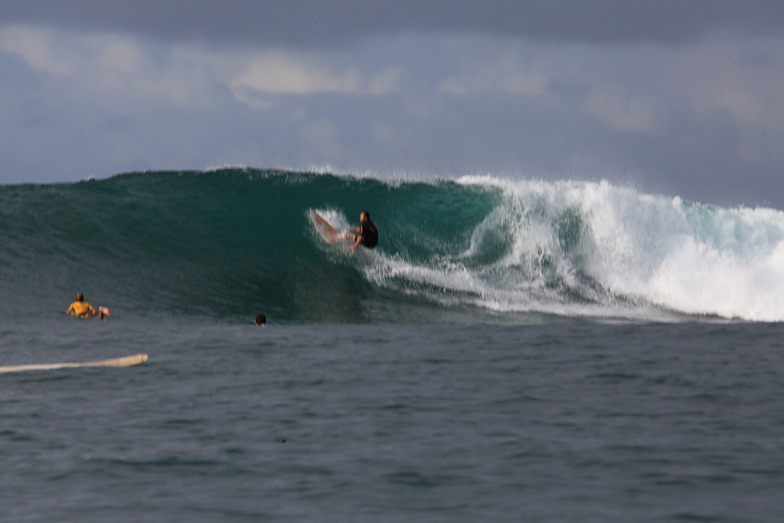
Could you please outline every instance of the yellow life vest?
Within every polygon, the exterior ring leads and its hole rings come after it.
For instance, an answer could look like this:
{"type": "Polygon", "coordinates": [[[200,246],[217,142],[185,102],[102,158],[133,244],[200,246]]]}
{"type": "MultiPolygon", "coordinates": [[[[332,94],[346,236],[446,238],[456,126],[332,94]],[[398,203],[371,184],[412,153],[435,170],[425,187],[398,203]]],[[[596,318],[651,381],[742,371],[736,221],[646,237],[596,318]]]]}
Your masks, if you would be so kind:
{"type": "Polygon", "coordinates": [[[76,316],[81,316],[85,314],[88,314],[91,310],[94,311],[94,309],[89,303],[82,301],[74,301],[69,308],[69,310],[72,310],[76,316]]]}

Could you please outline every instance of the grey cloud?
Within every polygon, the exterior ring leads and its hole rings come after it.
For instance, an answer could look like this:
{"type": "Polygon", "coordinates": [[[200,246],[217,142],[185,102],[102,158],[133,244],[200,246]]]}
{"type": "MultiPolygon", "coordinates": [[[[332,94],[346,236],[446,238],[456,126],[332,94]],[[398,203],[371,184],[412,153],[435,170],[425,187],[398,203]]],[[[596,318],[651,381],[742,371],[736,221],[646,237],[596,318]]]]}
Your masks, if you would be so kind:
{"type": "MultiPolygon", "coordinates": [[[[16,55],[0,53],[0,115],[0,152],[5,160],[0,182],[64,180],[131,170],[204,167],[225,164],[303,168],[328,162],[341,172],[405,172],[415,175],[501,174],[510,176],[639,180],[638,188],[720,203],[770,204],[784,208],[781,174],[781,103],[783,2],[732,2],[724,0],[516,1],[373,2],[296,0],[289,2],[225,1],[0,1],[0,26],[31,24],[35,35],[51,27],[77,32],[133,34],[128,45],[148,58],[121,88],[100,90],[101,71],[115,81],[112,68],[90,67],[78,34],[56,35],[45,42],[77,60],[79,74],[63,78],[37,72],[16,55]],[[360,78],[370,78],[388,65],[405,68],[401,87],[373,97],[364,90],[284,92],[247,86],[265,107],[253,111],[239,98],[231,83],[250,56],[299,56],[282,48],[292,46],[305,52],[318,71],[358,70],[360,78]],[[505,89],[504,79],[521,80],[540,74],[541,88],[533,92],[505,89]],[[441,90],[447,80],[464,89],[441,90]],[[513,38],[478,38],[479,34],[513,38]]],[[[103,39],[87,38],[90,50],[103,39]]]]}
{"type": "Polygon", "coordinates": [[[290,0],[286,2],[247,0],[194,0],[187,2],[168,0],[107,1],[103,0],[20,0],[0,0],[0,26],[15,23],[40,24],[79,30],[115,31],[142,34],[165,41],[198,40],[223,42],[247,42],[269,45],[305,47],[346,44],[366,37],[404,33],[471,33],[542,40],[602,43],[656,43],[672,45],[695,40],[709,32],[721,30],[759,35],[784,33],[784,3],[777,0],[552,0],[530,1],[491,0],[403,0],[389,1],[337,0],[290,0]]]}

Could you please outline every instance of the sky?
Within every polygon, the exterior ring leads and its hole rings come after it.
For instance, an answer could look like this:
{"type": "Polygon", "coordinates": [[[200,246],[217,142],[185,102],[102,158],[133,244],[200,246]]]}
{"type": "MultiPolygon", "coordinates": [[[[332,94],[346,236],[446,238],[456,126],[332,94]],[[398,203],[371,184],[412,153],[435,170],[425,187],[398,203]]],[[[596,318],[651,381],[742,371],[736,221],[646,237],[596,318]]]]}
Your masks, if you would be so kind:
{"type": "Polygon", "coordinates": [[[468,174],[516,179],[609,181],[642,191],[727,206],[766,206],[784,210],[784,2],[777,0],[286,0],[0,0],[0,184],[64,182],[134,171],[206,169],[229,166],[327,171],[390,178],[456,178],[468,174]]]}

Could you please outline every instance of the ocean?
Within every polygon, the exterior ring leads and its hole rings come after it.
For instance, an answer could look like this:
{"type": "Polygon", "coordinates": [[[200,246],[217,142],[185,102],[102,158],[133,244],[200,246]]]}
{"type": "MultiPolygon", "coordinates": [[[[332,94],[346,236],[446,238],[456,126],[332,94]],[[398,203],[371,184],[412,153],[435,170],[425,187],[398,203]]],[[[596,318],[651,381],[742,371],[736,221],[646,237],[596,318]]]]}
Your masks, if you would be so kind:
{"type": "Polygon", "coordinates": [[[389,179],[324,173],[227,168],[207,171],[131,173],[75,183],[0,186],[0,365],[91,361],[145,352],[150,361],[131,368],[92,368],[0,373],[1,521],[285,521],[298,522],[657,521],[776,522],[784,520],[784,355],[784,212],[773,209],[722,208],[602,182],[511,180],[487,176],[445,180],[389,179]],[[313,208],[342,230],[357,224],[360,211],[369,210],[381,233],[378,249],[353,252],[324,243],[307,219],[313,208]],[[76,292],[113,312],[108,320],[76,320],[64,314],[76,292]],[[253,324],[259,311],[268,316],[265,328],[253,324]]]}

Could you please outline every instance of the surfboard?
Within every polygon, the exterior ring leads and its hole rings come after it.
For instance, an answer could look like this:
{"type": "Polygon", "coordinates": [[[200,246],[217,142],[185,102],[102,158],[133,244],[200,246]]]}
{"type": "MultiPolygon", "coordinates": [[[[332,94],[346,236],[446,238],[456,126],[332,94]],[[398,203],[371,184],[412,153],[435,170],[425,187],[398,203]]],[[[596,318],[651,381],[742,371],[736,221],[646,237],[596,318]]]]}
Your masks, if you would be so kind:
{"type": "Polygon", "coordinates": [[[142,353],[118,358],[96,361],[73,363],[34,364],[7,366],[0,366],[0,373],[4,373],[37,370],[52,370],[68,368],[93,367],[129,367],[142,364],[148,360],[148,354],[142,353]]]}
{"type": "Polygon", "coordinates": [[[342,235],[324,218],[319,213],[312,209],[310,211],[311,221],[319,234],[326,242],[331,244],[343,238],[342,235]]]}
{"type": "Polygon", "coordinates": [[[89,313],[85,313],[80,315],[76,315],[73,311],[69,313],[69,317],[70,316],[76,319],[90,319],[96,317],[102,320],[106,319],[106,317],[111,315],[111,311],[107,307],[99,306],[95,315],[90,315],[89,313]]]}

